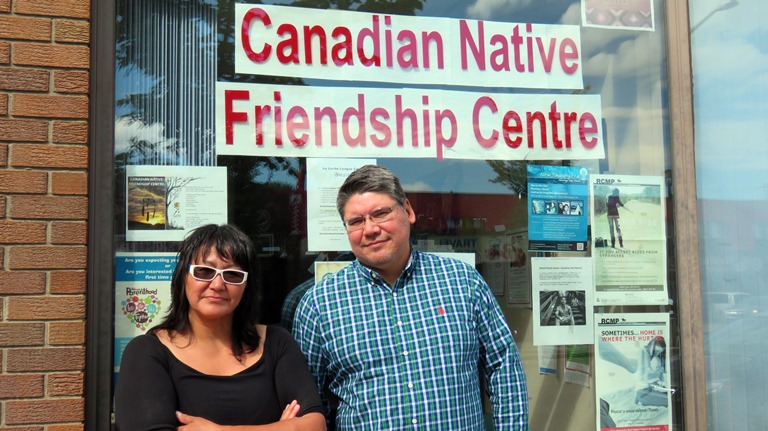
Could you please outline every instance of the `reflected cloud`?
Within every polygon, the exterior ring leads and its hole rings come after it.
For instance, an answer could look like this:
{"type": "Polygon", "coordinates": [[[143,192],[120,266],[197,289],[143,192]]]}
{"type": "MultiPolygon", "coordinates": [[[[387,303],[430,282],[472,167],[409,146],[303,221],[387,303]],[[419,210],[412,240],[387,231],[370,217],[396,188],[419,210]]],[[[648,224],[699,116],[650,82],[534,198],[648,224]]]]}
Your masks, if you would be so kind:
{"type": "Polygon", "coordinates": [[[467,13],[469,18],[476,19],[488,19],[497,15],[501,11],[508,13],[517,9],[531,5],[534,0],[477,0],[475,3],[467,7],[467,13]]]}
{"type": "Polygon", "coordinates": [[[421,181],[417,181],[412,183],[403,183],[402,186],[405,192],[430,192],[434,191],[431,185],[425,182],[421,181]]]}
{"type": "Polygon", "coordinates": [[[694,80],[694,103],[696,147],[697,191],[700,199],[733,199],[764,200],[768,194],[768,172],[764,165],[768,152],[760,137],[765,127],[766,98],[768,94],[768,54],[764,48],[765,30],[754,17],[764,16],[768,11],[766,2],[739,2],[738,7],[710,14],[723,1],[711,0],[691,4],[691,22],[698,26],[692,36],[692,60],[694,80]]]}

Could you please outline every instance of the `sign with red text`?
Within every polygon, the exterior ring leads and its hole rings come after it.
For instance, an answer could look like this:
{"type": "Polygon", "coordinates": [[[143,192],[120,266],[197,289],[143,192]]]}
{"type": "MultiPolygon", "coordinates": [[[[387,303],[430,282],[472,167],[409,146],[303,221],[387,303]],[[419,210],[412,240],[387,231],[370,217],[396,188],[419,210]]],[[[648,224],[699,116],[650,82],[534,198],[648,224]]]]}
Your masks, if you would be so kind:
{"type": "Polygon", "coordinates": [[[424,158],[478,160],[568,160],[601,159],[605,156],[601,118],[601,103],[599,95],[519,94],[451,91],[407,88],[366,88],[305,86],[217,82],[216,87],[217,123],[216,151],[218,155],[236,155],[294,157],[424,158]]]}
{"type": "Polygon", "coordinates": [[[467,85],[489,87],[553,89],[583,89],[579,26],[570,25],[525,24],[476,20],[421,17],[266,5],[237,4],[235,13],[235,73],[244,74],[339,80],[420,84],[467,85]]]}

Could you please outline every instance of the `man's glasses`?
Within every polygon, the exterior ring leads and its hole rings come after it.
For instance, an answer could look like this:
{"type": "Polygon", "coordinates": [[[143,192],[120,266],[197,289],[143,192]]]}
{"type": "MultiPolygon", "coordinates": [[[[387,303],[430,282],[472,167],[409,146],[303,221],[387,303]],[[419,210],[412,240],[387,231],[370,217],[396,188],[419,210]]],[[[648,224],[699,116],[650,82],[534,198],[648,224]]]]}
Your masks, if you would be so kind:
{"type": "Polygon", "coordinates": [[[217,275],[221,275],[222,280],[226,283],[239,285],[244,283],[247,279],[248,273],[245,271],[230,269],[226,269],[222,270],[203,265],[189,265],[189,272],[196,280],[209,282],[213,280],[217,275]]]}
{"type": "Polygon", "coordinates": [[[348,219],[343,222],[347,232],[352,232],[360,230],[364,228],[366,219],[370,220],[371,223],[378,224],[384,223],[392,218],[394,214],[394,211],[399,204],[396,203],[391,206],[378,208],[364,216],[359,216],[348,219]]]}

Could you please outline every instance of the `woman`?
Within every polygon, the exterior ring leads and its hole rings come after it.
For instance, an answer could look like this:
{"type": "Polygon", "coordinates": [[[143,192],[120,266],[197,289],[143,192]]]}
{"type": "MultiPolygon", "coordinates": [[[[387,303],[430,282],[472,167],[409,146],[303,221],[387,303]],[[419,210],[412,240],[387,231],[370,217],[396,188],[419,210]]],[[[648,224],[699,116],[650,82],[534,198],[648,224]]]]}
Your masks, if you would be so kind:
{"type": "Polygon", "coordinates": [[[145,334],[135,338],[125,347],[115,394],[115,413],[119,431],[166,430],[223,430],[235,425],[237,430],[297,430],[318,431],[326,429],[320,398],[303,356],[290,334],[280,327],[257,324],[258,293],[253,270],[254,248],[249,238],[233,225],[207,225],[194,230],[181,244],[171,284],[171,307],[164,321],[145,334]]]}
{"type": "Polygon", "coordinates": [[[646,406],[667,406],[670,391],[667,387],[666,344],[665,339],[660,336],[656,336],[641,349],[639,364],[639,382],[637,386],[636,399],[636,403],[646,406]]]}

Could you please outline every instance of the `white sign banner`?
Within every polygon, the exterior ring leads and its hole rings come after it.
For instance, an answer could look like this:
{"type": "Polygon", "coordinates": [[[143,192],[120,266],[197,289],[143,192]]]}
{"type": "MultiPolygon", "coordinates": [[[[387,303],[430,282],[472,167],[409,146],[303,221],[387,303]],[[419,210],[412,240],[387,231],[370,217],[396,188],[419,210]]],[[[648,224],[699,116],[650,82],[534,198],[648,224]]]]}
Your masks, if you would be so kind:
{"type": "Polygon", "coordinates": [[[264,5],[237,4],[235,14],[235,73],[245,74],[354,81],[387,82],[419,84],[467,85],[487,87],[554,89],[583,89],[579,26],[532,24],[364,13],[360,12],[264,5]]]}
{"type": "Polygon", "coordinates": [[[218,155],[349,158],[423,158],[477,160],[570,160],[601,159],[605,156],[601,119],[601,100],[599,95],[509,94],[394,88],[362,88],[256,84],[219,82],[216,86],[216,120],[217,134],[216,149],[218,155]]]}

